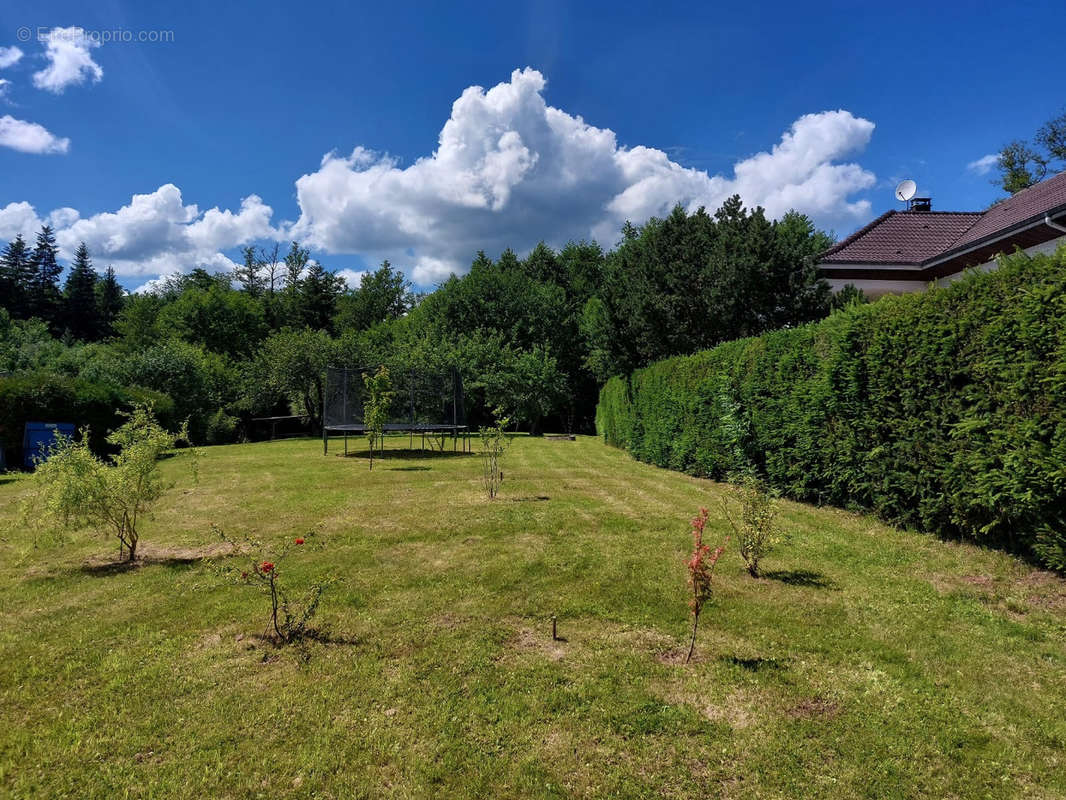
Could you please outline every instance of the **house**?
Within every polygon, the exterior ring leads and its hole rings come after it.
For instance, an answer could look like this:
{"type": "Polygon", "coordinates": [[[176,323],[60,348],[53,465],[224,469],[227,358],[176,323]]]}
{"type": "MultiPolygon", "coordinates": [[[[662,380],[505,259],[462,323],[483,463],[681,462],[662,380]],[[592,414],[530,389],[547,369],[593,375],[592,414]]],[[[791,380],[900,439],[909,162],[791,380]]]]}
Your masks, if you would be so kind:
{"type": "Polygon", "coordinates": [[[943,286],[958,278],[967,268],[990,269],[995,267],[997,256],[1019,248],[1027,253],[1054,252],[1060,244],[1066,244],[1066,171],[1017,193],[982,212],[955,212],[933,211],[929,199],[916,197],[908,210],[887,212],[822,254],[818,264],[819,275],[829,282],[835,292],[850,283],[872,297],[893,293],[922,291],[931,284],[943,286]]]}

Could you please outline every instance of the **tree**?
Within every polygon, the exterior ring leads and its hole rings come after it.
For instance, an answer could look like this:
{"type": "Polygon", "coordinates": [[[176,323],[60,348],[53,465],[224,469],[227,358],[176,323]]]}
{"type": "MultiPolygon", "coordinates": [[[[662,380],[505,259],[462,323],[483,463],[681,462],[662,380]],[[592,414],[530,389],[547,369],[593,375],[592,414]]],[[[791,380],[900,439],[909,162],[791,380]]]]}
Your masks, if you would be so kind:
{"type": "Polygon", "coordinates": [[[812,320],[829,313],[829,289],[814,267],[815,256],[829,245],[830,237],[816,230],[808,218],[792,212],[778,221],[769,220],[760,207],[748,212],[738,196],[732,196],[711,217],[703,208],[690,215],[678,205],[666,219],[652,219],[639,229],[629,226],[619,247],[607,256],[599,294],[601,304],[585,305],[581,316],[585,340],[596,348],[591,362],[601,375],[624,372],[670,356],[698,351],[726,341],[812,320]]]}
{"type": "Polygon", "coordinates": [[[115,324],[124,302],[124,293],[116,278],[114,270],[111,266],[108,266],[102,278],[97,285],[97,298],[102,336],[109,337],[115,335],[115,324]]]}
{"type": "Polygon", "coordinates": [[[35,476],[37,500],[46,516],[74,529],[94,525],[106,528],[118,539],[121,557],[125,552],[127,562],[134,562],[139,541],[138,524],[165,489],[158,468],[159,458],[179,441],[187,440],[187,432],[170,433],[160,426],[149,406],[137,406],[127,417],[127,421],[107,437],[107,442],[118,450],[108,463],[90,451],[88,430],[83,430],[78,442],[58,435],[47,460],[38,466],[35,476]]]}
{"type": "Polygon", "coordinates": [[[282,286],[284,275],[283,263],[279,259],[279,246],[276,242],[270,250],[260,249],[258,261],[264,284],[264,288],[269,296],[273,296],[282,286]]]}
{"type": "Polygon", "coordinates": [[[299,305],[300,319],[304,325],[312,329],[332,332],[334,318],[337,306],[337,299],[343,290],[343,280],[325,269],[321,263],[315,261],[310,263],[306,276],[300,283],[299,305]]]}
{"type": "Polygon", "coordinates": [[[241,249],[243,262],[235,266],[233,270],[233,280],[240,285],[243,291],[247,292],[252,298],[257,298],[262,295],[264,288],[264,278],[262,274],[262,264],[257,256],[256,247],[251,245],[241,249]]]}
{"type": "Polygon", "coordinates": [[[370,455],[370,469],[372,470],[375,447],[383,445],[383,439],[391,405],[394,396],[393,385],[388,369],[382,364],[374,374],[364,373],[362,377],[366,393],[364,401],[364,422],[369,443],[370,455]]]}
{"type": "Polygon", "coordinates": [[[378,324],[403,317],[414,305],[414,297],[411,291],[411,285],[400,271],[393,269],[389,261],[385,259],[379,269],[363,276],[359,288],[343,295],[338,300],[338,309],[336,323],[337,330],[363,330],[378,324]]]}
{"type": "Polygon", "coordinates": [[[298,293],[303,274],[310,260],[309,249],[300,247],[298,242],[293,241],[288,252],[284,258],[284,283],[287,292],[292,295],[298,293]]]}
{"type": "Polygon", "coordinates": [[[1016,140],[1006,144],[999,154],[997,162],[1000,175],[993,183],[1000,186],[1010,194],[1014,194],[1042,180],[1047,173],[1048,161],[1043,155],[1023,140],[1016,140]]]}
{"type": "Polygon", "coordinates": [[[313,430],[321,431],[324,376],[335,350],[333,341],[324,331],[300,330],[286,330],[273,334],[264,341],[254,361],[247,367],[246,390],[254,410],[268,410],[285,401],[289,402],[295,413],[302,411],[308,415],[313,430]]]}
{"type": "Polygon", "coordinates": [[[268,333],[263,305],[249,293],[238,291],[213,283],[206,290],[197,285],[189,285],[174,301],[161,308],[156,325],[161,334],[179,337],[191,343],[203,345],[210,351],[236,357],[249,357],[268,333]]]}
{"type": "Polygon", "coordinates": [[[98,275],[94,269],[86,246],[83,241],[77,249],[64,287],[65,315],[65,327],[74,338],[84,341],[92,341],[101,337],[101,323],[97,299],[97,287],[98,275]]]}
{"type": "Polygon", "coordinates": [[[1066,165],[1066,110],[1044,123],[1037,131],[1035,137],[1035,147],[1026,140],[1016,139],[1005,145],[998,154],[997,165],[999,174],[992,182],[1012,195],[1043,180],[1050,169],[1060,169],[1066,165]]]}
{"type": "Polygon", "coordinates": [[[6,247],[0,257],[0,301],[13,318],[25,318],[29,316],[29,294],[33,273],[29,251],[20,233],[6,247]]]}
{"type": "Polygon", "coordinates": [[[29,259],[30,277],[28,296],[28,316],[36,316],[49,323],[53,330],[57,329],[62,313],[62,300],[59,288],[59,277],[63,268],[58,264],[56,242],[52,227],[45,225],[37,235],[34,249],[29,259]]]}

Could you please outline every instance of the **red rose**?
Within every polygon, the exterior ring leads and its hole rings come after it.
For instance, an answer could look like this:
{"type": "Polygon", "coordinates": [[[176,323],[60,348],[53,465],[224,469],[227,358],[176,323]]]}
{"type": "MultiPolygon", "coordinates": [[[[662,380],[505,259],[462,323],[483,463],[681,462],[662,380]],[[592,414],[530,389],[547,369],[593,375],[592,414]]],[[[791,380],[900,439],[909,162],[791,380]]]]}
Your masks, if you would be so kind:
{"type": "Polygon", "coordinates": [[[295,544],[298,545],[303,545],[305,541],[304,538],[296,538],[295,540],[295,544]]]}
{"type": "Polygon", "coordinates": [[[273,570],[275,566],[273,562],[263,562],[260,568],[263,573],[269,573],[273,570]]]}

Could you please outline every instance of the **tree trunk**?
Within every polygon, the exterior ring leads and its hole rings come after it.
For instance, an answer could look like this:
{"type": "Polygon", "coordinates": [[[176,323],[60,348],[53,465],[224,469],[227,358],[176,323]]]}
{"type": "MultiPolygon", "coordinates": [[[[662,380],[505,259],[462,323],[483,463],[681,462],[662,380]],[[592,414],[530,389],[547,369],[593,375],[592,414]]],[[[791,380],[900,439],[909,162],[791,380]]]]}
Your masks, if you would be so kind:
{"type": "Polygon", "coordinates": [[[694,615],[694,618],[692,632],[689,650],[685,660],[687,665],[690,661],[693,655],[698,623],[698,615],[694,615]]]}

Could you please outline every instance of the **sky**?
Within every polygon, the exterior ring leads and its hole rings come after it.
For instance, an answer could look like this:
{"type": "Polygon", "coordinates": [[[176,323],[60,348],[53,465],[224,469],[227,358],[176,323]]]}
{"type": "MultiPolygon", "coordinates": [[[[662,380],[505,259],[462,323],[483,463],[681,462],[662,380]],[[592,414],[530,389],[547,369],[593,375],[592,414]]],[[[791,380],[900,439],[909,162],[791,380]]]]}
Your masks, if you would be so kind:
{"type": "Polygon", "coordinates": [[[98,270],[112,265],[124,286],[135,291],[160,276],[195,269],[228,270],[244,245],[300,242],[352,284],[387,257],[422,289],[465,271],[479,248],[496,257],[507,246],[523,254],[541,239],[556,247],[583,238],[614,246],[626,219],[639,224],[680,204],[713,209],[734,192],[776,217],[794,208],[841,237],[892,207],[895,183],[911,177],[938,210],[981,210],[1002,195],[991,183],[991,157],[1010,139],[1027,138],[1066,105],[1060,79],[1064,3],[564,3],[322,3],[276,4],[96,0],[92,4],[6,1],[0,11],[0,242],[53,225],[65,260],[85,240],[98,270]]]}

